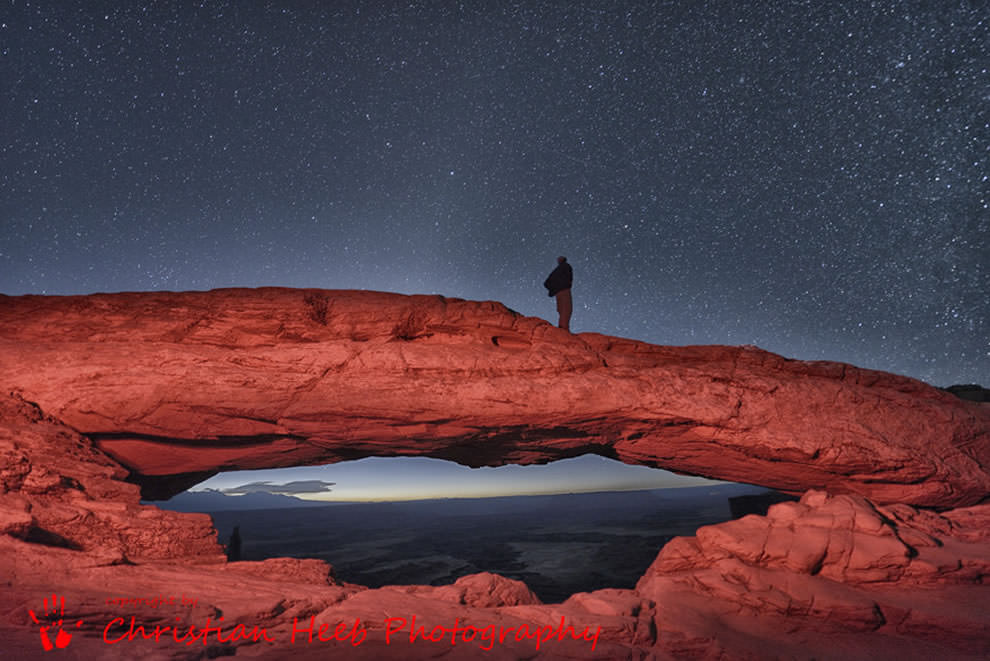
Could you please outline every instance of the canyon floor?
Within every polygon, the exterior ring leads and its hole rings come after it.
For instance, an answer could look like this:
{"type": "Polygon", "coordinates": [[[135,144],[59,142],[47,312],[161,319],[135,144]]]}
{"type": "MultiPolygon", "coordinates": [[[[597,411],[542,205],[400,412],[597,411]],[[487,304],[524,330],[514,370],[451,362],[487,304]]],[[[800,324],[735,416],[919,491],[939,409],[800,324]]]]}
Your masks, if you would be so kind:
{"type": "MultiPolygon", "coordinates": [[[[764,493],[765,489],[744,485],[715,485],[698,487],[619,492],[330,505],[326,507],[209,512],[222,542],[228,541],[236,525],[243,542],[241,559],[254,561],[280,557],[319,558],[333,565],[337,579],[374,588],[398,584],[445,585],[471,573],[490,572],[525,582],[544,603],[561,603],[573,594],[607,588],[632,589],[667,541],[677,536],[694,534],[699,526],[721,523],[731,518],[728,498],[738,495],[764,493]]],[[[170,510],[168,501],[156,504],[170,510]]]]}

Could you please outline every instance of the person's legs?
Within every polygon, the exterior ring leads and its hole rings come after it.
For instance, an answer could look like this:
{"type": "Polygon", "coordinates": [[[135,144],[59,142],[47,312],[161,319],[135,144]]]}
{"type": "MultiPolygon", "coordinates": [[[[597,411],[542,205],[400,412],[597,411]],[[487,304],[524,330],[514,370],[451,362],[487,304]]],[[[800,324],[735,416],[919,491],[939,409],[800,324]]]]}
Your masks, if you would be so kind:
{"type": "Polygon", "coordinates": [[[560,291],[556,294],[557,308],[559,315],[559,322],[558,326],[563,329],[569,331],[569,323],[572,312],[572,298],[570,289],[560,291]]]}

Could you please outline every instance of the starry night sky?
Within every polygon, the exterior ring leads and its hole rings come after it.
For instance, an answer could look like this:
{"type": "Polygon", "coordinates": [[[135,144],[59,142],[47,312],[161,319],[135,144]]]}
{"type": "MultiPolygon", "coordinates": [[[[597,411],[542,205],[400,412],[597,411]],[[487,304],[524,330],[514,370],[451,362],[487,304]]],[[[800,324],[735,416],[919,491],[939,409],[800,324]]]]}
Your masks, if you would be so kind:
{"type": "Polygon", "coordinates": [[[620,335],[661,344],[751,344],[795,358],[837,360],[912,376],[940,385],[990,381],[990,274],[990,1],[673,0],[662,2],[102,2],[2,0],[0,7],[0,223],[0,293],[61,293],[267,285],[371,289],[499,300],[521,313],[556,319],[541,282],[564,254],[575,268],[573,330],[620,335]]]}

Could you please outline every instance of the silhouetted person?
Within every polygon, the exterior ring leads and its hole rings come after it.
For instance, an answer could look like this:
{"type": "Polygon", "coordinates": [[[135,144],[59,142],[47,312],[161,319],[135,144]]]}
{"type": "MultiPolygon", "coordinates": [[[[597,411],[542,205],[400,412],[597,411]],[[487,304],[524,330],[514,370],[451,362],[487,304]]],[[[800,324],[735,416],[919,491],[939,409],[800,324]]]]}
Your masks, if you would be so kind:
{"type": "Polygon", "coordinates": [[[572,304],[571,289],[573,277],[573,270],[564,257],[562,256],[558,258],[558,265],[545,280],[544,285],[548,290],[548,295],[556,298],[556,302],[559,319],[558,327],[569,331],[569,324],[572,311],[572,304]]]}
{"type": "Polygon", "coordinates": [[[241,559],[241,546],[242,544],[239,532],[239,526],[235,526],[231,535],[227,548],[227,558],[229,562],[240,561],[241,559]]]}

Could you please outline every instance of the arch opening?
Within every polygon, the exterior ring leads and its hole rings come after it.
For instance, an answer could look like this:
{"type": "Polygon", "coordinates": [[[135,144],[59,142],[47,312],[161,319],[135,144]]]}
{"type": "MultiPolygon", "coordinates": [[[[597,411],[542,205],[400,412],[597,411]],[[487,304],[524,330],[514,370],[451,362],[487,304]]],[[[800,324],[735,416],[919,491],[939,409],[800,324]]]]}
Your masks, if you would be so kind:
{"type": "Polygon", "coordinates": [[[238,529],[239,554],[231,560],[256,561],[279,557],[318,558],[333,566],[336,579],[375,588],[387,585],[447,585],[466,575],[489,572],[522,581],[545,603],[560,603],[573,594],[607,588],[632,588],[662,548],[674,536],[693,535],[698,527],[732,519],[729,499],[768,492],[765,488],[677,475],[664,470],[633,466],[595,455],[584,455],[547,464],[473,469],[447,461],[422,457],[402,458],[373,457],[330,465],[222,473],[167,501],[153,502],[161,508],[208,513],[230,553],[233,530],[238,529]]]}

